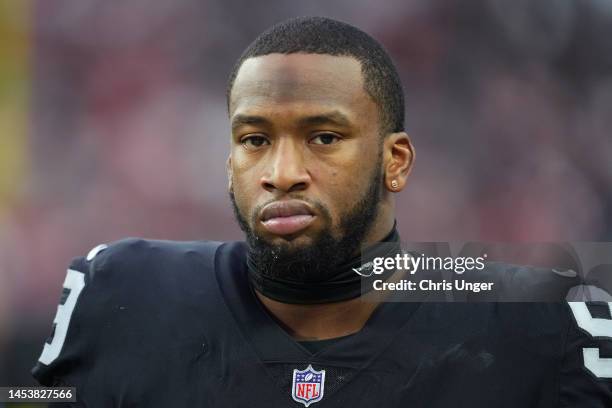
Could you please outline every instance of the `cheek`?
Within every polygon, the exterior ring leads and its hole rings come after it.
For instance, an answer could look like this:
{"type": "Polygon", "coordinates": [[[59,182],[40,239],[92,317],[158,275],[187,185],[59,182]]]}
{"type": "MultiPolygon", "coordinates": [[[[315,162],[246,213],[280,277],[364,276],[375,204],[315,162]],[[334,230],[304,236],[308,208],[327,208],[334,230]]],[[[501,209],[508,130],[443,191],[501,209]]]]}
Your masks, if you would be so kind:
{"type": "Polygon", "coordinates": [[[236,204],[244,216],[250,216],[254,204],[252,198],[256,196],[256,191],[254,190],[258,184],[252,181],[252,172],[241,166],[234,166],[232,170],[232,184],[233,192],[236,204]]]}
{"type": "Polygon", "coordinates": [[[358,172],[351,172],[347,174],[342,174],[338,173],[329,177],[327,189],[332,203],[336,203],[337,212],[342,213],[352,206],[362,196],[367,177],[362,177],[358,172]]]}
{"type": "Polygon", "coordinates": [[[344,149],[340,154],[319,160],[318,165],[313,169],[316,173],[316,178],[318,182],[324,184],[326,189],[330,194],[340,198],[340,203],[349,203],[351,199],[356,196],[360,196],[369,182],[375,167],[378,163],[378,157],[377,153],[378,145],[367,143],[354,143],[344,149]]]}
{"type": "Polygon", "coordinates": [[[333,169],[327,169],[320,167],[316,170],[317,188],[321,195],[320,200],[327,208],[333,221],[334,225],[338,226],[342,216],[352,209],[363,197],[364,193],[369,186],[370,179],[370,175],[369,171],[373,171],[373,167],[369,164],[367,168],[348,164],[343,168],[334,167],[333,169]]]}

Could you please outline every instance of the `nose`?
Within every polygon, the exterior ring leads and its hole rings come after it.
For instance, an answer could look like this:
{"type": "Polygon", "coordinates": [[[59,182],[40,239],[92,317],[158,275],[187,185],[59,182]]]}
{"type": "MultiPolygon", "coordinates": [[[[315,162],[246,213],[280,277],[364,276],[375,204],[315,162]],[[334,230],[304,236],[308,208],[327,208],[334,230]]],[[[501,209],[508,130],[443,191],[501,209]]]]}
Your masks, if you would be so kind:
{"type": "Polygon", "coordinates": [[[305,165],[304,153],[300,143],[289,138],[279,138],[278,142],[271,152],[269,157],[270,163],[261,179],[261,186],[268,191],[273,192],[277,190],[286,193],[306,190],[309,186],[311,182],[311,177],[305,165]]]}

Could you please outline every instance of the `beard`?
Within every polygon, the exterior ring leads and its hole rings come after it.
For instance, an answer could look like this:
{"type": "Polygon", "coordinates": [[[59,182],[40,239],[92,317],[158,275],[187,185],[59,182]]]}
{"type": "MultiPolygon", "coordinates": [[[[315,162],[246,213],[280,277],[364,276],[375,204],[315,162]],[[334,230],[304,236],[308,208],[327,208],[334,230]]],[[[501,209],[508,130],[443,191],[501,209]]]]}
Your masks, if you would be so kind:
{"type": "MultiPolygon", "coordinates": [[[[313,240],[311,244],[303,247],[291,247],[288,243],[272,244],[256,233],[241,212],[236,202],[233,187],[229,192],[235,216],[240,227],[245,232],[249,251],[249,255],[256,265],[259,273],[268,277],[296,282],[311,283],[327,281],[333,278],[337,267],[355,257],[366,235],[370,230],[378,213],[378,209],[382,196],[382,154],[379,154],[378,162],[369,178],[369,184],[361,198],[350,208],[340,215],[338,236],[334,235],[332,230],[333,222],[329,211],[319,203],[310,201],[305,197],[294,197],[305,201],[316,207],[324,222],[325,227],[313,240]]],[[[252,223],[257,222],[256,218],[257,210],[252,217],[252,223]]]]}

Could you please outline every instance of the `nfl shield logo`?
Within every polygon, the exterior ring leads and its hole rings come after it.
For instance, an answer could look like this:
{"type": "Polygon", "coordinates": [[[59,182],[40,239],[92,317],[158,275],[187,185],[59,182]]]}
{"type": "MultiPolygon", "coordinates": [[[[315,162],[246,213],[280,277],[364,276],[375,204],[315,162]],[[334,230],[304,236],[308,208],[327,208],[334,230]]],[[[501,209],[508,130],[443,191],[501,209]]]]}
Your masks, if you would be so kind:
{"type": "Polygon", "coordinates": [[[302,403],[306,407],[321,400],[324,392],[325,370],[317,371],[313,369],[312,365],[309,365],[306,369],[302,370],[294,369],[293,373],[292,392],[292,398],[296,401],[302,403]]]}

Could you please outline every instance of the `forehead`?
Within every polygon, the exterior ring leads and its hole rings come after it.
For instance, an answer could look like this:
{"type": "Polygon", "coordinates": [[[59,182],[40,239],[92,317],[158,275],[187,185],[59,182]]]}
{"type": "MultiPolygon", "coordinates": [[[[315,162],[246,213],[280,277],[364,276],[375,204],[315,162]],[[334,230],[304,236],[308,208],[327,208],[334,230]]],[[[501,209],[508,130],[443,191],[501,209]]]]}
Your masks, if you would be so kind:
{"type": "Polygon", "coordinates": [[[331,108],[362,116],[367,110],[376,110],[376,106],[365,90],[360,62],[353,57],[312,54],[270,54],[245,60],[238,72],[230,96],[230,116],[246,111],[296,107],[331,108]]]}

